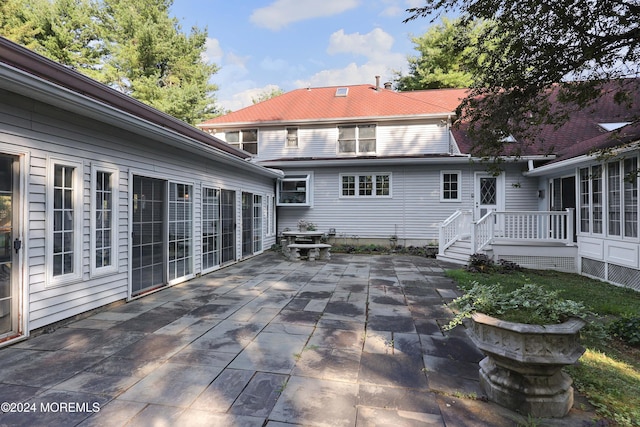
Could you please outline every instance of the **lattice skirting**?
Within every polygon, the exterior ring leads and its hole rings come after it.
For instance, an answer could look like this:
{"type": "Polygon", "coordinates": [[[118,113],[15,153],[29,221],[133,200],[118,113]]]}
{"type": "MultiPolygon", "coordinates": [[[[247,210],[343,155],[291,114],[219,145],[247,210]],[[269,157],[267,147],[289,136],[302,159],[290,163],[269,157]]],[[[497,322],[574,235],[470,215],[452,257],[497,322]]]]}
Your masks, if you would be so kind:
{"type": "Polygon", "coordinates": [[[562,257],[540,256],[512,255],[501,255],[500,258],[517,264],[522,267],[527,268],[545,270],[554,270],[570,272],[577,272],[575,261],[574,257],[562,257]]]}
{"type": "Polygon", "coordinates": [[[604,280],[633,289],[640,292],[640,270],[635,269],[618,265],[590,259],[586,258],[581,258],[582,273],[585,275],[604,280]]]}

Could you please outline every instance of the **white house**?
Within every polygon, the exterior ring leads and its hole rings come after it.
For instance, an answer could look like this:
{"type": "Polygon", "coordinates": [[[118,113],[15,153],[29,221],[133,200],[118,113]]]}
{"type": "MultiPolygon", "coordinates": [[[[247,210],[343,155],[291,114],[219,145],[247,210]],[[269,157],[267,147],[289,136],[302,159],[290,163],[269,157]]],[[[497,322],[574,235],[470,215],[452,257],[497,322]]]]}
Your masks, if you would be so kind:
{"type": "Polygon", "coordinates": [[[487,172],[487,166],[472,156],[472,142],[462,129],[451,129],[456,109],[467,90],[455,89],[397,92],[375,80],[377,84],[299,89],[203,123],[197,126],[238,148],[251,152],[255,163],[280,169],[286,174],[277,185],[278,232],[295,228],[299,219],[310,221],[336,239],[380,242],[395,236],[402,245],[422,245],[438,240],[440,258],[465,263],[471,253],[483,252],[527,266],[575,271],[638,288],[640,265],[638,229],[638,177],[624,181],[625,174],[637,168],[638,146],[604,162],[589,153],[590,148],[621,144],[620,132],[628,132],[624,142],[640,139],[637,128],[630,125],[640,110],[637,85],[630,103],[616,104],[612,92],[604,92],[598,103],[574,113],[560,129],[551,125],[535,128],[536,141],[518,141],[517,135],[508,140],[525,148],[519,156],[505,156],[500,175],[487,172]]]}
{"type": "Polygon", "coordinates": [[[249,154],[67,68],[0,38],[0,341],[5,344],[27,337],[33,330],[110,303],[135,298],[261,252],[275,243],[275,183],[282,174],[246,160],[249,154]]]}

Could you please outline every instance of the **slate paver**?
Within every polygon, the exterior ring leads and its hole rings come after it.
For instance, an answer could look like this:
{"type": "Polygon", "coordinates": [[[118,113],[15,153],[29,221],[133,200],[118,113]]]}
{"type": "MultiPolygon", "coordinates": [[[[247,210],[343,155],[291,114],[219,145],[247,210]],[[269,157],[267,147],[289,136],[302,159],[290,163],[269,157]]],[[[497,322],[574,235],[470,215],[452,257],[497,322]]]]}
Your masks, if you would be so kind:
{"type": "MultiPolygon", "coordinates": [[[[47,328],[48,332],[0,350],[0,401],[97,403],[101,411],[60,411],[55,414],[0,414],[0,425],[33,426],[67,425],[92,426],[257,426],[280,427],[296,425],[325,426],[509,426],[526,423],[525,417],[471,396],[483,397],[478,380],[478,361],[483,357],[460,325],[449,332],[443,329],[453,315],[447,303],[459,293],[454,282],[442,274],[446,265],[431,259],[397,255],[376,256],[335,254],[330,261],[290,262],[272,251],[130,302],[105,309],[68,324],[47,328]]],[[[544,420],[545,425],[583,426],[594,413],[582,398],[563,420],[544,420]]]]}

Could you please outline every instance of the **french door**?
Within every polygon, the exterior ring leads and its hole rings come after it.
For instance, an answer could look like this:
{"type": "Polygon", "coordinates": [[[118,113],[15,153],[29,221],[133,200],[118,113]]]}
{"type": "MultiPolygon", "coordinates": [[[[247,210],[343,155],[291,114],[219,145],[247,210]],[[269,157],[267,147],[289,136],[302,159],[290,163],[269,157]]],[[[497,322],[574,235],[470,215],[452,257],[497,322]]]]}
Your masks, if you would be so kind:
{"type": "Polygon", "coordinates": [[[235,191],[231,190],[221,190],[220,194],[221,230],[221,264],[235,260],[236,244],[235,230],[236,230],[236,213],[235,191]]]}
{"type": "Polygon", "coordinates": [[[18,252],[21,244],[19,240],[18,216],[18,191],[19,169],[18,159],[14,156],[0,155],[0,339],[19,333],[18,316],[19,307],[18,302],[18,252]]]}
{"type": "Polygon", "coordinates": [[[163,180],[134,176],[133,205],[132,260],[132,295],[137,295],[166,284],[166,269],[165,265],[166,249],[165,217],[166,203],[166,184],[163,180]]]}

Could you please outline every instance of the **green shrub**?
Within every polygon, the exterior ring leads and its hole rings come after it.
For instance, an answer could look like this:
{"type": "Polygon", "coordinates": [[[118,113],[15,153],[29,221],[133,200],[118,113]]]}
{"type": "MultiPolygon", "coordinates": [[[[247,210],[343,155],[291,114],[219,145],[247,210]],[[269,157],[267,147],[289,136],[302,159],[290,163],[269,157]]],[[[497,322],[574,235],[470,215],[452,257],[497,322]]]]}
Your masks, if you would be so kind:
{"type": "Polygon", "coordinates": [[[452,301],[453,307],[457,309],[457,314],[446,327],[450,329],[462,323],[463,319],[468,318],[475,312],[479,312],[508,321],[514,322],[540,325],[561,323],[571,317],[586,318],[588,313],[583,304],[572,300],[563,299],[558,296],[558,292],[546,290],[536,284],[526,284],[507,293],[499,284],[489,285],[483,285],[475,281],[470,288],[466,290],[464,295],[452,301]]]}
{"type": "Polygon", "coordinates": [[[624,316],[613,322],[609,327],[610,333],[627,343],[634,346],[640,346],[640,316],[624,316]]]}

